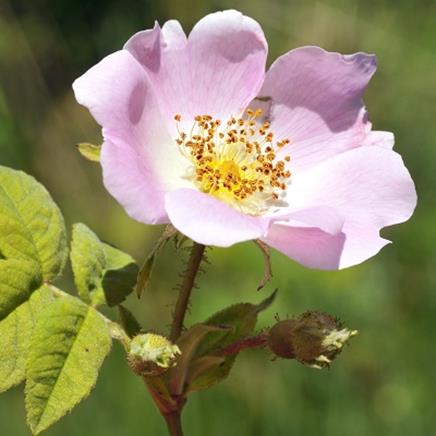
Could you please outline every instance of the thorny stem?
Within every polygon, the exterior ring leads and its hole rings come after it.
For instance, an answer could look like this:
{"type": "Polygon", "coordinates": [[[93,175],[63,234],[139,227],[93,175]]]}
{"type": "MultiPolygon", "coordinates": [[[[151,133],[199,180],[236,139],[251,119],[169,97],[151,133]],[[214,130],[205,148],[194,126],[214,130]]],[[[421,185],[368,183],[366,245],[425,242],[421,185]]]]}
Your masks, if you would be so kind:
{"type": "Polygon", "coordinates": [[[176,304],[173,321],[171,328],[170,339],[174,342],[177,340],[181,333],[183,326],[184,320],[188,306],[191,293],[195,283],[195,279],[199,269],[203,256],[205,250],[205,246],[194,242],[192,248],[186,271],[176,304]]]}
{"type": "MultiPolygon", "coordinates": [[[[199,270],[206,246],[194,242],[192,247],[190,256],[186,270],[175,307],[173,320],[170,335],[171,342],[176,342],[181,333],[192,290],[195,284],[195,279],[199,270]]],[[[181,422],[181,411],[185,401],[176,402],[177,406],[173,405],[169,407],[166,403],[161,403],[160,399],[156,397],[155,393],[152,387],[148,385],[151,393],[160,411],[166,422],[170,436],[183,436],[183,432],[181,422]]]]}

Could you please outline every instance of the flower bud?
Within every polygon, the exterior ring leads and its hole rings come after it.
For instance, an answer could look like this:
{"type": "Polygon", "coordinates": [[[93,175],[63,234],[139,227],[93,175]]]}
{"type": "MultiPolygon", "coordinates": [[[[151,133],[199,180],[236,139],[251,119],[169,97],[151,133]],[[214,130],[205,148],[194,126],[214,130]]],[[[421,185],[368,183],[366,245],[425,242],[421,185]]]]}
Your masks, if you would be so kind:
{"type": "Polygon", "coordinates": [[[164,372],[175,365],[177,358],[181,353],[179,347],[169,341],[166,337],[152,333],[147,333],[135,336],[130,343],[130,349],[128,355],[128,360],[131,367],[138,375],[145,376],[156,376],[164,372]]]}
{"type": "Polygon", "coordinates": [[[289,359],[295,359],[314,368],[320,369],[329,366],[333,359],[341,352],[344,345],[351,337],[356,335],[358,331],[345,329],[338,320],[325,313],[309,311],[293,319],[281,321],[269,330],[269,347],[276,356],[289,359]]]}

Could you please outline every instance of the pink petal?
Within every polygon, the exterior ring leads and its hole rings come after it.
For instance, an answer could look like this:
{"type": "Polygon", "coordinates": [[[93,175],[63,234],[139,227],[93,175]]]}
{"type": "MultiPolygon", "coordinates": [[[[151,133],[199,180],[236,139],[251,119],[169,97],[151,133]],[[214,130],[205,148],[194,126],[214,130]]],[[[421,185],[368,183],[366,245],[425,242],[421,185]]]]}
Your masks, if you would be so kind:
{"type": "Polygon", "coordinates": [[[106,57],[80,77],[73,84],[73,89],[78,102],[88,108],[96,120],[111,136],[128,140],[132,142],[139,142],[142,132],[146,127],[142,121],[146,107],[146,103],[150,97],[150,86],[142,69],[133,57],[127,51],[121,50],[106,57]]]}
{"type": "Polygon", "coordinates": [[[362,101],[363,92],[376,68],[376,61],[374,56],[361,53],[346,55],[327,52],[317,47],[303,47],[291,51],[277,59],[267,73],[265,82],[259,94],[261,98],[271,99],[271,106],[269,116],[273,130],[278,139],[288,138],[293,142],[283,151],[291,155],[292,169],[306,168],[348,149],[360,146],[366,135],[367,116],[362,101]]]}
{"type": "Polygon", "coordinates": [[[379,147],[360,147],[338,155],[299,175],[295,174],[288,193],[288,201],[295,211],[320,207],[332,208],[345,220],[341,231],[345,236],[342,251],[338,254],[338,239],[334,240],[319,232],[307,232],[302,228],[295,237],[295,228],[285,227],[283,223],[273,225],[265,240],[270,244],[286,254],[308,266],[314,267],[310,260],[310,251],[316,260],[321,255],[319,268],[329,268],[333,265],[343,268],[357,264],[376,254],[388,241],[379,237],[379,232],[383,227],[406,221],[411,215],[416,205],[416,194],[413,182],[399,155],[391,150],[379,147]],[[294,242],[296,238],[303,242],[298,244],[294,242]],[[290,236],[284,237],[287,229],[290,236]],[[329,261],[325,256],[333,256],[329,261]]]}
{"type": "Polygon", "coordinates": [[[102,125],[105,141],[101,163],[103,168],[104,182],[108,190],[126,209],[129,215],[143,223],[155,223],[168,222],[164,206],[164,195],[166,191],[185,186],[182,178],[188,162],[180,154],[174,141],[166,129],[150,84],[143,69],[128,51],[122,50],[107,57],[74,82],[73,87],[78,101],[89,109],[97,121],[102,125]]]}
{"type": "Polygon", "coordinates": [[[227,247],[236,243],[261,237],[266,234],[270,219],[241,214],[235,209],[209,195],[190,189],[182,189],[166,194],[166,209],[171,223],[182,233],[198,243],[223,247],[227,247]]]}
{"type": "Polygon", "coordinates": [[[209,114],[215,117],[227,117],[240,114],[257,93],[263,83],[267,49],[267,45],[262,31],[258,23],[236,11],[230,10],[207,15],[196,24],[187,40],[178,22],[174,21],[167,22],[160,31],[156,26],[152,31],[140,32],[132,37],[124,47],[131,52],[145,68],[158,94],[161,106],[164,110],[168,119],[172,119],[176,113],[192,120],[195,115],[209,114]]]}
{"type": "Polygon", "coordinates": [[[101,163],[103,171],[103,179],[105,187],[111,194],[124,208],[131,217],[141,222],[148,224],[153,224],[168,223],[168,219],[165,208],[164,201],[164,197],[165,193],[145,161],[138,155],[134,148],[118,140],[117,144],[107,139],[103,145],[101,157],[101,163]]]}
{"type": "Polygon", "coordinates": [[[345,236],[342,230],[344,223],[344,219],[333,209],[329,207],[321,206],[296,211],[291,213],[286,217],[286,221],[280,220],[272,225],[264,241],[269,245],[285,254],[289,257],[310,268],[325,269],[338,269],[340,258],[344,245],[345,236]]]}
{"type": "Polygon", "coordinates": [[[290,213],[285,217],[280,217],[276,223],[295,227],[308,228],[317,228],[328,234],[335,235],[341,232],[344,224],[344,219],[336,210],[330,207],[320,206],[321,207],[316,207],[299,210],[290,213]]]}
{"type": "Polygon", "coordinates": [[[385,148],[392,149],[394,145],[395,139],[393,133],[389,132],[381,131],[370,131],[367,135],[362,144],[364,146],[379,146],[385,148]]]}
{"type": "Polygon", "coordinates": [[[293,227],[281,224],[272,225],[265,242],[272,247],[280,251],[292,259],[309,268],[330,270],[339,268],[341,256],[344,248],[345,236],[342,232],[335,235],[325,232],[319,228],[293,227]]]}

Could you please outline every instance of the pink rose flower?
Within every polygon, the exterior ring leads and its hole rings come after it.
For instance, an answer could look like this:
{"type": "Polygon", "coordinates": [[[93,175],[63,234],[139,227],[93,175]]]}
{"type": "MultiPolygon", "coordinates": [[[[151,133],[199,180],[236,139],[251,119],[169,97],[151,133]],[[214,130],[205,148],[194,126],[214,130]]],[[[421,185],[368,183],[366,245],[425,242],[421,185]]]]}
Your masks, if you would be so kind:
{"type": "Polygon", "coordinates": [[[121,50],[109,55],[74,82],[73,87],[78,102],[88,108],[102,128],[104,140],[101,158],[105,186],[132,218],[147,224],[170,223],[191,239],[201,244],[225,247],[247,240],[260,239],[305,266],[323,269],[338,269],[357,264],[376,254],[388,241],[380,237],[380,228],[408,220],[417,204],[414,184],[400,156],[392,150],[394,139],[390,132],[372,131],[362,99],[364,90],[376,68],[375,56],[362,53],[343,55],[312,46],[295,49],[278,58],[266,72],[267,43],[259,23],[233,10],[210,14],[199,21],[187,38],[178,21],[172,20],[134,35],[121,50]]]}

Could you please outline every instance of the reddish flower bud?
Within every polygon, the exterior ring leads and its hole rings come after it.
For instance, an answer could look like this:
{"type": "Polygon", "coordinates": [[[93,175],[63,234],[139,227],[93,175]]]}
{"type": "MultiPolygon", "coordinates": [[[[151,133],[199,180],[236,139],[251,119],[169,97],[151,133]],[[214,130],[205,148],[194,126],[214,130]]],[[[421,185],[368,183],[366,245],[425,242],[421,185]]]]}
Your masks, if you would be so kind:
{"type": "Polygon", "coordinates": [[[357,331],[343,328],[341,323],[336,319],[325,313],[308,311],[293,319],[281,321],[269,330],[269,347],[276,356],[288,359],[295,359],[309,366],[320,369],[329,366],[333,359],[341,352],[344,345],[351,337],[357,334],[357,331]]]}

